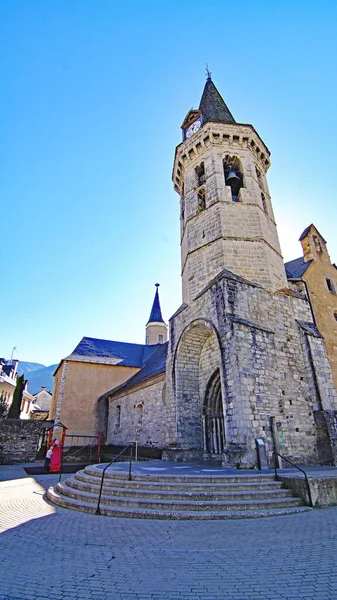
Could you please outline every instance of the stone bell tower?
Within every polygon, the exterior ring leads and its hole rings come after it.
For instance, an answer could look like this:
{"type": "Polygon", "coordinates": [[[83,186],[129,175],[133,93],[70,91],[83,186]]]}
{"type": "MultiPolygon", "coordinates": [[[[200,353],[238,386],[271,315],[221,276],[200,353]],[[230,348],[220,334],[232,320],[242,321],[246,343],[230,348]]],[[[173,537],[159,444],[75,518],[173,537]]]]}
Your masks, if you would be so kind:
{"type": "Polygon", "coordinates": [[[176,149],[173,172],[174,189],[180,194],[181,208],[181,259],[183,302],[189,304],[195,297],[217,274],[226,269],[272,291],[287,287],[286,278],[266,176],[270,163],[270,152],[251,124],[236,123],[212,80],[208,75],[198,110],[190,110],[182,125],[183,141],[176,149]]]}

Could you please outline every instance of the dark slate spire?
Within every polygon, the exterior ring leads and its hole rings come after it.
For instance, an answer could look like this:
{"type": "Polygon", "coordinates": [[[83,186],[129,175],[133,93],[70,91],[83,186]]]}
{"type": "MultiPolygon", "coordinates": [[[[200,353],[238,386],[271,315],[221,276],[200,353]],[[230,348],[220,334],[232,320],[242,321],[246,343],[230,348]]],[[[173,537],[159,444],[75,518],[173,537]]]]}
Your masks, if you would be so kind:
{"type": "Polygon", "coordinates": [[[228,123],[236,123],[231,113],[225,103],[222,97],[218,91],[211,78],[210,74],[209,74],[205,85],[199,107],[201,111],[205,116],[207,121],[212,121],[228,123]]]}
{"type": "Polygon", "coordinates": [[[160,303],[159,298],[159,294],[158,289],[160,284],[156,282],[155,287],[156,285],[156,290],[152,308],[148,323],[147,324],[151,323],[152,322],[161,322],[165,323],[162,317],[160,303]]]}

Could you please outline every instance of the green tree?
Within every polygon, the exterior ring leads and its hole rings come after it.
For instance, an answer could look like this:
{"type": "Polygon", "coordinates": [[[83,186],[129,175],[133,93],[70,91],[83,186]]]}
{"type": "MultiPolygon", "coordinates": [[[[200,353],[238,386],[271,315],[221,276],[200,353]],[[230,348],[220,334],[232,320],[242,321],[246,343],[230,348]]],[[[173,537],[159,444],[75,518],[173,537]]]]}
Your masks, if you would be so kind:
{"type": "Polygon", "coordinates": [[[3,418],[5,418],[8,410],[7,402],[4,396],[1,393],[0,398],[0,419],[3,418]]]}
{"type": "Polygon", "coordinates": [[[20,417],[22,398],[25,384],[24,375],[23,373],[17,380],[16,387],[13,396],[13,400],[8,413],[7,418],[11,418],[16,419],[20,417]]]}

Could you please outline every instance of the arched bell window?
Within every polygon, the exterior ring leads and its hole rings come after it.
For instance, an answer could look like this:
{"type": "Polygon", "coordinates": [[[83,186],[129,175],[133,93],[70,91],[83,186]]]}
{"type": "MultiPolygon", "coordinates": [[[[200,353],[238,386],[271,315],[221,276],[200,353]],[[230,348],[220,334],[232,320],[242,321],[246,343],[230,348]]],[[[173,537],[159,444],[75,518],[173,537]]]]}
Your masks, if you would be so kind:
{"type": "Polygon", "coordinates": [[[315,235],[312,236],[312,237],[316,251],[320,253],[324,251],[323,250],[321,242],[317,236],[315,235]]]}
{"type": "Polygon", "coordinates": [[[255,166],[255,170],[257,178],[258,183],[261,190],[264,191],[264,185],[262,175],[260,170],[255,166]]]}
{"type": "Polygon", "coordinates": [[[232,201],[236,202],[240,201],[239,195],[241,187],[244,187],[242,170],[240,162],[237,157],[231,157],[227,155],[224,161],[224,170],[225,184],[231,188],[232,201]]]}
{"type": "Polygon", "coordinates": [[[205,209],[206,205],[206,194],[205,189],[204,187],[200,187],[197,193],[197,197],[198,211],[201,211],[205,209]]]}
{"type": "Polygon", "coordinates": [[[199,187],[205,184],[206,179],[205,176],[205,169],[203,161],[199,166],[195,168],[196,175],[197,179],[197,187],[199,187]]]}

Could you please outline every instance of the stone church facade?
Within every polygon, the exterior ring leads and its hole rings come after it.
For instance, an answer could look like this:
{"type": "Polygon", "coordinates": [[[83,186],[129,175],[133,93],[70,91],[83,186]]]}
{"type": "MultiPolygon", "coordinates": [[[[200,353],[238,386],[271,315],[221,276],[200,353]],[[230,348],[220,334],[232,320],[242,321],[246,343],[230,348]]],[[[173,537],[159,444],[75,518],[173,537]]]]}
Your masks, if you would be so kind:
{"type": "Polygon", "coordinates": [[[266,176],[270,163],[269,150],[251,125],[236,123],[209,76],[206,83],[199,109],[190,111],[182,124],[183,140],[176,150],[173,172],[174,187],[180,196],[182,286],[183,304],[170,320],[166,362],[162,360],[141,381],[141,372],[120,387],[103,395],[108,404],[107,434],[109,442],[123,444],[135,439],[142,445],[153,445],[163,448],[165,457],[178,460],[205,458],[240,467],[252,467],[257,465],[256,438],[265,440],[269,461],[274,448],[297,463],[316,464],[331,464],[337,461],[337,399],[323,338],[314,323],[310,304],[305,293],[287,282],[266,176]]]}
{"type": "MultiPolygon", "coordinates": [[[[82,342],[70,358],[89,364],[105,362],[118,373],[123,366],[134,369],[127,377],[122,377],[109,389],[92,397],[90,416],[93,430],[103,432],[107,444],[125,445],[135,440],[142,446],[162,448],[164,458],[176,460],[203,459],[219,461],[223,464],[245,468],[257,466],[256,440],[264,440],[270,465],[273,449],[299,464],[337,464],[337,397],[323,336],[316,323],[306,287],[298,276],[286,276],[266,176],[270,163],[270,152],[252,125],[237,123],[209,76],[198,109],[189,111],[182,125],[183,142],[176,148],[173,171],[174,188],[180,196],[182,304],[169,321],[169,339],[167,343],[157,289],[154,304],[146,331],[146,346],[136,351],[118,342],[106,342],[102,351],[102,340],[92,340],[90,356],[86,357],[82,342]]],[[[65,402],[55,389],[54,404],[60,408],[65,402]]],[[[333,333],[337,344],[337,329],[333,333]]]]}

